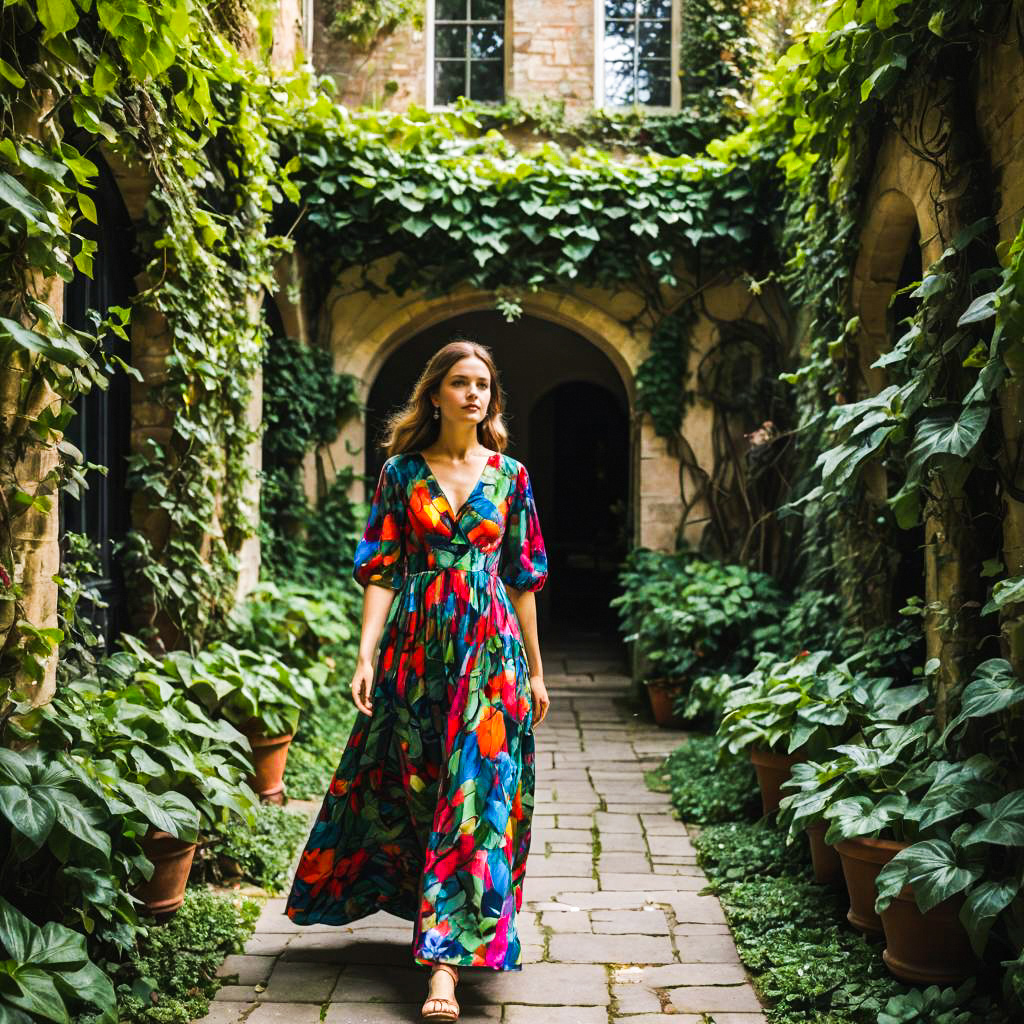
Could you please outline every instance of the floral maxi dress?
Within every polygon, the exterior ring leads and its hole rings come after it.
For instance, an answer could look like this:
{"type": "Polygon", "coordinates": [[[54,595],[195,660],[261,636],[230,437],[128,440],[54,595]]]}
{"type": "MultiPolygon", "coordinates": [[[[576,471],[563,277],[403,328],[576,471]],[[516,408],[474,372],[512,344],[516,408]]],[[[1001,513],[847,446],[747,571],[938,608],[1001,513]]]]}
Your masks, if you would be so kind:
{"type": "Polygon", "coordinates": [[[415,921],[412,952],[416,961],[519,970],[522,964],[517,919],[530,840],[534,785],[534,743],[529,672],[518,621],[505,587],[538,591],[547,579],[547,560],[526,468],[510,457],[494,452],[462,508],[453,510],[423,456],[414,452],[391,457],[382,469],[363,539],[356,550],[354,574],[359,583],[387,585],[397,591],[378,644],[371,717],[359,714],[303,854],[287,904],[287,915],[298,924],[344,924],[381,910],[415,921]]]}

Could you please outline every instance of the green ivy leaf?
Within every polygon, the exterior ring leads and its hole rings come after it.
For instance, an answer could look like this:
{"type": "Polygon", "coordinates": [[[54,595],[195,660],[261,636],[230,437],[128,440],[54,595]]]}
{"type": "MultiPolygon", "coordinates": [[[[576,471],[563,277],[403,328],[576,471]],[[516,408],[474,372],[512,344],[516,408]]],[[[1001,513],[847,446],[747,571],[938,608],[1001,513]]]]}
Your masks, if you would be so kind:
{"type": "Polygon", "coordinates": [[[2,58],[0,58],[0,75],[17,88],[21,89],[25,87],[26,81],[22,75],[10,64],[2,58]]]}
{"type": "Polygon", "coordinates": [[[43,41],[45,42],[58,35],[65,33],[74,27],[78,22],[78,14],[72,0],[37,0],[36,10],[41,23],[44,27],[43,41]]]}

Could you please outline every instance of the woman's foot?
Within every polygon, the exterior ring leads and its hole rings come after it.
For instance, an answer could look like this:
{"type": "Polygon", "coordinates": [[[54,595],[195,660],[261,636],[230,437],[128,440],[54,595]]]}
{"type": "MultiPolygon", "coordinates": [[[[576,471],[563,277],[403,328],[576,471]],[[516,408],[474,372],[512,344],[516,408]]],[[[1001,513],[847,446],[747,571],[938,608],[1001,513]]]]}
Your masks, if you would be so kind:
{"type": "Polygon", "coordinates": [[[458,1020],[460,1009],[454,997],[455,987],[458,980],[458,969],[452,965],[439,963],[434,965],[431,971],[428,997],[422,1007],[421,1016],[425,1021],[452,1022],[458,1020]]]}

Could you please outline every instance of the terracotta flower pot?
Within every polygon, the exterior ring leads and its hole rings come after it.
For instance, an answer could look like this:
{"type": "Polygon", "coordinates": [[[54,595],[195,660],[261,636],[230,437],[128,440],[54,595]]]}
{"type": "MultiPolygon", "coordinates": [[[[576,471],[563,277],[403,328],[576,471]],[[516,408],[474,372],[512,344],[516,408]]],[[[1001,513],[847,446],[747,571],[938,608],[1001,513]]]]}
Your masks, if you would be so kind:
{"type": "Polygon", "coordinates": [[[679,728],[684,724],[683,719],[675,713],[674,706],[675,700],[681,689],[679,684],[658,680],[647,682],[646,688],[655,722],[659,727],[668,728],[679,728]]]}
{"type": "Polygon", "coordinates": [[[783,754],[756,748],[749,751],[749,758],[754,766],[761,792],[763,812],[765,816],[778,810],[781,797],[781,786],[790,776],[792,766],[803,759],[801,753],[783,754]]]}
{"type": "Polygon", "coordinates": [[[815,878],[818,883],[828,885],[838,883],[843,877],[841,858],[832,845],[826,843],[824,837],[828,826],[828,822],[820,822],[807,826],[805,830],[808,838],[815,878]]]}
{"type": "Polygon", "coordinates": [[[917,907],[911,887],[906,886],[881,915],[886,941],[883,959],[892,974],[901,980],[912,984],[945,986],[959,984],[975,973],[975,960],[968,935],[958,916],[964,902],[962,894],[945,901],[923,914],[917,907]]]}
{"type": "Polygon", "coordinates": [[[268,736],[262,733],[245,731],[251,747],[251,758],[254,773],[249,783],[263,802],[280,804],[284,802],[284,787],[283,778],[289,747],[293,737],[293,733],[286,733],[274,736],[268,736]]]}
{"type": "Polygon", "coordinates": [[[136,888],[135,895],[144,901],[147,911],[157,919],[165,919],[175,913],[181,906],[197,843],[180,840],[166,832],[152,829],[141,842],[144,854],[154,864],[154,871],[150,879],[136,888]]]}
{"type": "Polygon", "coordinates": [[[835,847],[840,857],[851,905],[847,916],[850,923],[859,930],[868,934],[881,934],[883,930],[882,921],[875,912],[874,905],[877,897],[876,880],[880,871],[897,853],[908,845],[904,842],[880,839],[858,838],[838,842],[835,847]]]}

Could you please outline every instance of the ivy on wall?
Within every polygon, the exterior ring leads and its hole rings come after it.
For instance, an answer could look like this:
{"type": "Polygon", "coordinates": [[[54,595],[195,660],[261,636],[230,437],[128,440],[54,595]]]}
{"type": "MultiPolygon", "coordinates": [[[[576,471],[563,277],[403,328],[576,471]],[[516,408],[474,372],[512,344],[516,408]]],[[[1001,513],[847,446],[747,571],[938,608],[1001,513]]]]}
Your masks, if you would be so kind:
{"type": "Polygon", "coordinates": [[[335,38],[352,42],[360,49],[369,49],[380,36],[394,32],[400,25],[407,24],[422,29],[424,19],[424,0],[326,0],[323,6],[327,31],[335,38]]]}
{"type": "Polygon", "coordinates": [[[331,354],[289,338],[273,338],[266,347],[263,364],[264,404],[263,470],[260,517],[261,575],[270,580],[298,580],[315,585],[333,583],[350,575],[352,552],[364,522],[348,495],[354,477],[351,470],[340,472],[323,489],[314,508],[310,505],[304,485],[303,466],[306,455],[336,440],[341,424],[360,413],[356,380],[351,375],[334,373],[331,354]]]}
{"type": "MultiPolygon", "coordinates": [[[[102,385],[115,365],[105,365],[98,339],[109,329],[127,338],[128,310],[114,309],[93,335],[74,331],[54,317],[44,289],[78,271],[90,274],[94,244],[75,228],[99,215],[90,194],[98,171],[89,156],[64,141],[64,126],[75,126],[153,181],[141,234],[148,284],[132,303],[157,311],[166,321],[165,370],[153,380],[149,400],[165,410],[166,440],[153,440],[133,458],[132,476],[150,516],[146,532],[129,535],[124,561],[136,587],[150,596],[150,622],[197,646],[232,602],[237,576],[235,553],[254,526],[244,498],[248,475],[245,452],[255,435],[245,424],[250,382],[259,366],[262,338],[257,298],[271,283],[271,262],[286,242],[267,233],[274,202],[298,196],[270,137],[271,126],[287,117],[288,92],[261,64],[242,58],[225,40],[205,9],[178,0],[96,5],[68,0],[18,0],[5,6],[0,28],[0,201],[5,206],[0,248],[0,287],[7,316],[0,320],[0,361],[17,372],[13,389],[5,389],[0,427],[0,543],[3,673],[40,677],[43,663],[61,639],[59,630],[42,630],[22,617],[24,585],[13,540],[20,517],[33,509],[45,516],[61,483],[83,484],[82,456],[62,439],[76,395],[102,385]],[[15,474],[30,445],[60,457],[55,470],[25,485],[15,474]]],[[[249,20],[238,31],[267,29],[265,3],[255,11],[233,8],[249,20]]],[[[221,25],[232,18],[225,5],[216,5],[221,25]]]]}

